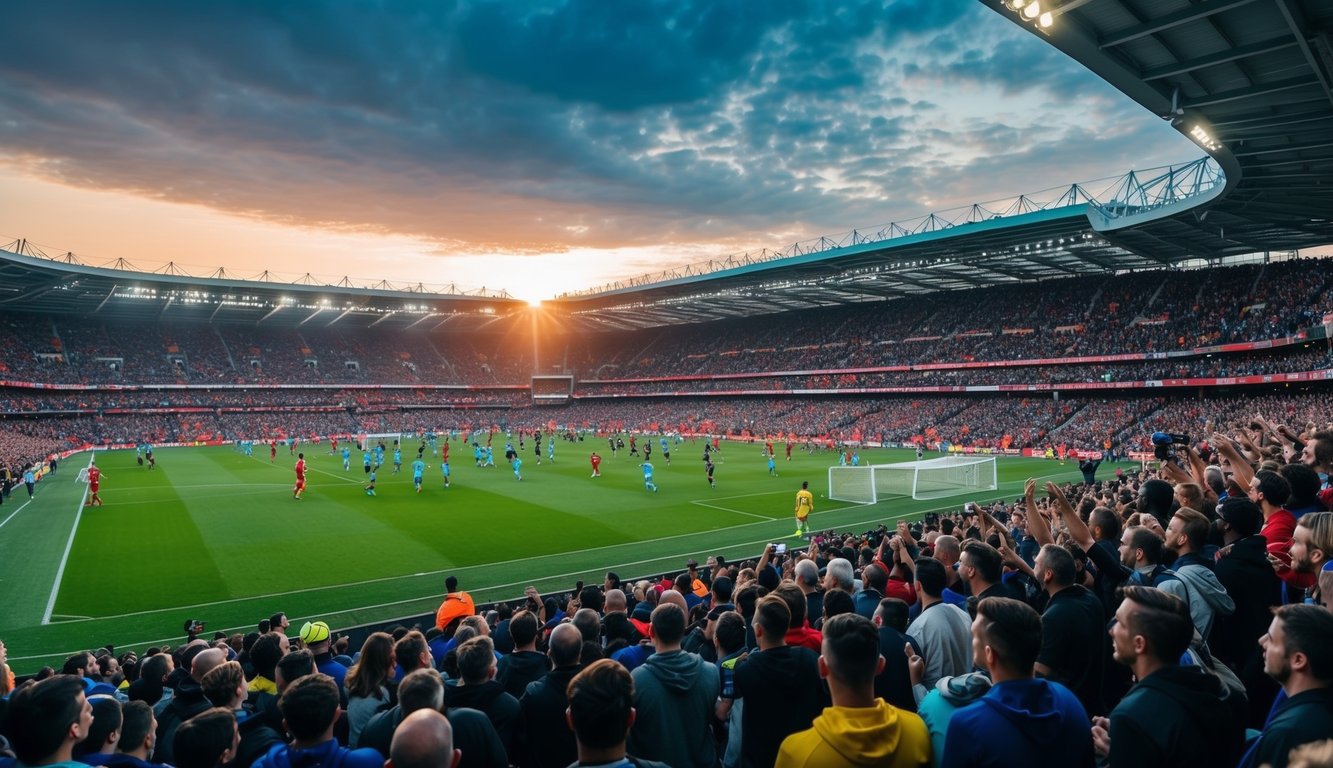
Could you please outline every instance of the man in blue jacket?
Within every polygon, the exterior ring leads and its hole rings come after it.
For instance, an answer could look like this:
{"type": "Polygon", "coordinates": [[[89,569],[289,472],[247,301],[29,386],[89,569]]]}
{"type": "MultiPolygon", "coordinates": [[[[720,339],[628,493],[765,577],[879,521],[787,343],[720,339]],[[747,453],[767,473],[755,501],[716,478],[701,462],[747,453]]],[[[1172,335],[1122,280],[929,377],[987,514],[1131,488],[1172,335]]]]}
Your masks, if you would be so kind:
{"type": "Polygon", "coordinates": [[[385,759],[374,749],[349,750],[340,746],[333,736],[333,730],[340,713],[340,697],[337,683],[328,674],[316,673],[296,680],[287,687],[279,701],[279,707],[286,730],[293,736],[292,744],[276,744],[268,753],[254,763],[255,768],[381,768],[385,759]]]}
{"type": "Polygon", "coordinates": [[[971,630],[975,665],[989,670],[993,683],[988,693],[979,700],[955,712],[949,721],[942,766],[1009,766],[1013,765],[1092,766],[1095,761],[1087,714],[1076,696],[1061,684],[1034,676],[1035,663],[1042,647],[1041,617],[1028,604],[1009,598],[991,597],[980,600],[971,630]]]}

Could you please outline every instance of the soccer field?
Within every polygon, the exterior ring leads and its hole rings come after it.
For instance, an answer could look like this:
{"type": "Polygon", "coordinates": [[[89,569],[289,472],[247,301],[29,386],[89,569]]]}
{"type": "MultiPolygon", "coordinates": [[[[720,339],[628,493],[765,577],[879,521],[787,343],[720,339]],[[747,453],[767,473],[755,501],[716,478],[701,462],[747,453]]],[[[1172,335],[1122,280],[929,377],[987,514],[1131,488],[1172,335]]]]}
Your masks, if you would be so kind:
{"type": "MultiPolygon", "coordinates": [[[[576,580],[599,583],[608,569],[630,578],[681,570],[687,557],[721,553],[732,559],[756,557],[768,541],[791,541],[793,496],[805,479],[817,496],[812,528],[864,531],[876,525],[959,508],[968,497],[928,501],[894,498],[869,506],[824,500],[832,454],[795,451],[789,463],[779,454],[778,477],[769,476],[760,445],[724,443],[716,473],[718,488],[708,488],[702,465],[702,443],[687,442],[674,448],[670,466],[653,453],[658,493],[646,492],[637,457],[603,455],[602,478],[591,479],[588,453],[605,449],[605,440],[557,444],[556,463],[535,464],[529,442],[520,482],[498,456],[496,468],[476,469],[470,448],[455,443],[451,452],[452,488],[443,489],[438,458],[427,455],[424,492],[414,493],[410,469],[416,443],[405,446],[403,472],[393,475],[391,462],[379,470],[377,496],[366,496],[359,451],[349,472],[325,445],[303,445],[310,468],[307,491],[300,502],[292,498],[294,458],[282,447],[274,464],[266,453],[247,458],[230,447],[159,449],[156,471],[136,465],[134,451],[98,452],[97,463],[103,470],[102,507],[82,507],[86,486],[75,478],[88,456],[73,456],[41,484],[31,504],[20,486],[0,513],[0,637],[8,646],[10,663],[20,674],[58,661],[77,650],[109,643],[125,648],[180,642],[185,619],[205,619],[209,631],[248,631],[274,611],[286,611],[294,624],[320,617],[341,628],[435,610],[447,575],[454,574],[479,603],[518,597],[529,584],[544,592],[570,589],[576,580]]],[[[976,499],[1017,496],[1025,478],[1077,480],[1077,466],[1036,459],[1001,458],[998,465],[1000,489],[976,499]]],[[[910,450],[865,450],[862,463],[910,461],[910,450]]]]}

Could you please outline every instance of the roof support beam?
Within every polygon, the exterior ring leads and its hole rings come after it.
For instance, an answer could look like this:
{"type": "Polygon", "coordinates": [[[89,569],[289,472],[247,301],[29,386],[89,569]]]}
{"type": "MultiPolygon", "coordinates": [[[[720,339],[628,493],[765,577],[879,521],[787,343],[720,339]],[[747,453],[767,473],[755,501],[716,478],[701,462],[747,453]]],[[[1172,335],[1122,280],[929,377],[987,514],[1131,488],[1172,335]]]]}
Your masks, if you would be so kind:
{"type": "Polygon", "coordinates": [[[1112,36],[1098,41],[1099,48],[1104,50],[1184,24],[1192,22],[1204,17],[1223,12],[1254,2],[1254,0],[1207,0],[1124,30],[1112,36]]]}
{"type": "Polygon", "coordinates": [[[1324,74],[1318,58],[1311,49],[1306,38],[1306,20],[1301,10],[1289,0],[1277,0],[1278,7],[1293,35],[1307,63],[1324,90],[1326,96],[1333,104],[1333,90],[1330,90],[1330,85],[1324,74]]]}
{"type": "Polygon", "coordinates": [[[1234,101],[1249,99],[1281,92],[1320,84],[1318,79],[1312,75],[1307,75],[1208,95],[1182,101],[1182,107],[1186,109],[1194,109],[1234,101]]]}
{"type": "Polygon", "coordinates": [[[1244,151],[1232,152],[1237,157],[1246,157],[1287,152],[1298,152],[1333,147],[1333,141],[1299,144],[1244,151]]]}
{"type": "Polygon", "coordinates": [[[278,303],[275,307],[256,322],[257,325],[263,322],[279,312],[284,308],[284,304],[278,303]]]}
{"type": "Polygon", "coordinates": [[[118,284],[113,283],[110,290],[93,312],[93,314],[97,314],[104,306],[115,294],[118,287],[118,284]]]}
{"type": "Polygon", "coordinates": [[[1330,118],[1329,112],[1325,110],[1303,112],[1287,114],[1277,114],[1271,113],[1247,115],[1240,117],[1212,122],[1212,127],[1220,134],[1224,135],[1230,132],[1226,129],[1234,129],[1239,131],[1260,129],[1265,130],[1280,126],[1287,126],[1307,122],[1322,121],[1330,118]]]}
{"type": "Polygon", "coordinates": [[[1144,71],[1141,76],[1144,81],[1151,81],[1178,75],[1256,55],[1262,54],[1296,45],[1297,41],[1287,36],[1282,36],[1247,45],[1227,48],[1214,53],[1144,71]]]}

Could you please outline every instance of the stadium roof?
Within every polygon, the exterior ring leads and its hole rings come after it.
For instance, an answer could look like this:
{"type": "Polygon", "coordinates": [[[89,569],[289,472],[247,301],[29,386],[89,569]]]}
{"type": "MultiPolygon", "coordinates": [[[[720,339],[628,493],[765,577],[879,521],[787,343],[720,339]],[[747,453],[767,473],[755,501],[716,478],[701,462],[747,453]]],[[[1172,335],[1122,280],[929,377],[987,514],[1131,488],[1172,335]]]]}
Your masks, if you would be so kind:
{"type": "MultiPolygon", "coordinates": [[[[980,0],[1069,55],[1199,144],[1208,156],[1193,162],[969,207],[757,253],[732,256],[563,296],[550,304],[578,329],[594,330],[634,329],[882,300],[910,295],[1018,282],[1222,261],[1257,252],[1288,251],[1333,243],[1333,0],[1038,0],[1030,21],[1022,11],[1034,0],[980,0]]],[[[309,275],[284,285],[267,276],[238,280],[219,271],[204,278],[188,275],[170,265],[148,274],[121,263],[91,267],[74,258],[30,253],[19,243],[0,251],[0,309],[99,314],[113,308],[118,316],[287,324],[482,329],[527,306],[503,294],[470,295],[419,286],[324,284],[309,275]]]]}
{"type": "Polygon", "coordinates": [[[276,326],[417,328],[427,330],[443,327],[475,331],[527,305],[504,294],[481,292],[462,294],[422,285],[397,286],[382,282],[372,287],[355,287],[345,277],[341,283],[323,284],[308,274],[294,282],[284,282],[268,271],[247,280],[228,276],[221,270],[208,277],[193,276],[169,264],[157,272],[145,272],[120,259],[102,267],[85,264],[71,253],[55,259],[18,242],[0,250],[0,310],[107,317],[123,320],[190,321],[263,324],[276,326]]]}
{"type": "Polygon", "coordinates": [[[1273,250],[1290,250],[1333,243],[1333,9],[1332,0],[982,0],[985,4],[1055,46],[1188,136],[1219,162],[1228,184],[1211,204],[1162,216],[1123,219],[1120,227],[1105,231],[1109,240],[1134,252],[1160,254],[1171,260],[1273,250]]]}

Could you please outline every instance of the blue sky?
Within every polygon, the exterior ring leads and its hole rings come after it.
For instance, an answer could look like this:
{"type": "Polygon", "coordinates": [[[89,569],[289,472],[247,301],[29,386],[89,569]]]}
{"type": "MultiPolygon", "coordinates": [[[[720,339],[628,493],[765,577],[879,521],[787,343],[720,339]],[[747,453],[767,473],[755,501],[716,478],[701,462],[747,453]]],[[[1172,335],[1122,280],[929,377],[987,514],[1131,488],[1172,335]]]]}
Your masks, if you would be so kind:
{"type": "Polygon", "coordinates": [[[511,288],[519,294],[544,295],[745,249],[770,246],[1199,156],[1197,148],[1117,91],[1006,19],[971,0],[865,2],[330,2],[77,2],[21,0],[0,6],[0,238],[25,237],[54,251],[72,250],[92,260],[118,258],[408,281],[511,288]]]}

